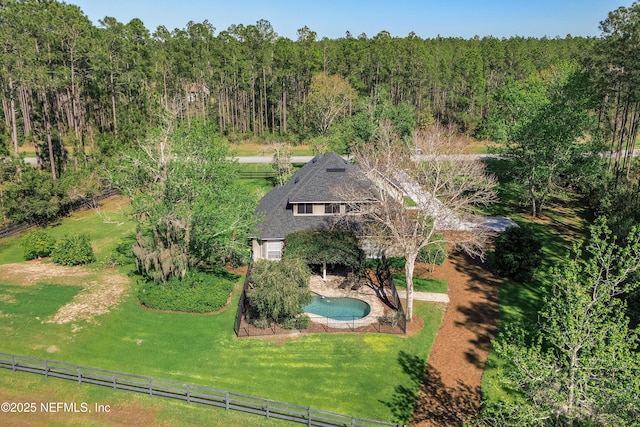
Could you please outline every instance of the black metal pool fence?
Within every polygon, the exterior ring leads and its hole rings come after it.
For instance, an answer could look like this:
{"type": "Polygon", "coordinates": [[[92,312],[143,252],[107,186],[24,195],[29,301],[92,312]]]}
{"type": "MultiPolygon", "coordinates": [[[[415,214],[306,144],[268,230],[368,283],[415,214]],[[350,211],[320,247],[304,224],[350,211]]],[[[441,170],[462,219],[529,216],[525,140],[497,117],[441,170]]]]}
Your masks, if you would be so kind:
{"type": "Polygon", "coordinates": [[[352,316],[340,317],[333,319],[320,316],[309,315],[311,321],[306,329],[285,329],[278,325],[273,324],[266,328],[259,328],[246,321],[247,299],[247,290],[253,263],[249,265],[238,307],[234,328],[235,333],[239,337],[278,335],[283,335],[299,333],[359,332],[367,332],[401,334],[406,334],[406,316],[391,273],[385,258],[382,258],[383,263],[380,269],[383,273],[377,276],[382,281],[386,302],[390,309],[385,311],[384,315],[373,318],[369,317],[358,319],[352,316]]]}

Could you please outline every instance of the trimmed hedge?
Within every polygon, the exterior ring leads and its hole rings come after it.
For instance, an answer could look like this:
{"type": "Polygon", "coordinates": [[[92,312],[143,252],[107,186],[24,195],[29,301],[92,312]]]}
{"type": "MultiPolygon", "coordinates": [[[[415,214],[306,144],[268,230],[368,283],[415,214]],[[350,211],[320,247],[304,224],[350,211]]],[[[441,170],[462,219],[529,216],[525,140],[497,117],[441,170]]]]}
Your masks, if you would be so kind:
{"type": "Polygon", "coordinates": [[[50,256],[56,245],[56,239],[45,230],[36,229],[31,231],[22,238],[21,243],[25,260],[31,260],[37,258],[41,258],[50,256]]]}
{"type": "Polygon", "coordinates": [[[144,306],[155,309],[184,312],[205,313],[219,310],[225,306],[236,282],[227,278],[202,272],[190,272],[182,279],[174,277],[165,284],[150,282],[145,283],[139,291],[139,300],[144,306]]]}
{"type": "Polygon", "coordinates": [[[72,266],[94,262],[96,260],[88,236],[83,234],[75,234],[77,235],[66,236],[56,243],[51,255],[53,261],[58,264],[68,266],[72,266]]]}

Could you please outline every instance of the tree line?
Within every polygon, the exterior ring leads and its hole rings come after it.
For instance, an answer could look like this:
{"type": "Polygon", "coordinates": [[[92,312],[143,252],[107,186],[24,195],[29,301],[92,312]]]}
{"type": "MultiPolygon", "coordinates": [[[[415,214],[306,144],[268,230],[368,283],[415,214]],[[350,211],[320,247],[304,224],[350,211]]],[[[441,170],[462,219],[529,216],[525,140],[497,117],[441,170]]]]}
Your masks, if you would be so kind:
{"type": "Polygon", "coordinates": [[[372,37],[347,35],[338,39],[319,38],[315,32],[306,27],[299,29],[296,41],[280,37],[268,21],[260,20],[254,25],[235,25],[218,32],[210,22],[188,22],[185,28],[171,30],[161,26],[150,32],[138,18],[124,24],[111,17],[104,17],[95,27],[78,7],[55,1],[13,0],[0,5],[0,43],[2,47],[2,85],[3,135],[14,154],[21,144],[32,144],[41,153],[53,175],[59,175],[56,154],[61,142],[80,153],[106,135],[126,144],[143,134],[154,123],[157,109],[170,106],[177,109],[182,120],[202,119],[214,121],[221,131],[228,134],[247,133],[256,136],[302,134],[307,124],[303,105],[309,93],[313,74],[336,75],[347,81],[360,97],[376,98],[381,96],[394,105],[405,103],[412,107],[420,121],[455,122],[466,132],[473,132],[486,113],[494,91],[510,78],[518,80],[545,69],[560,61],[574,61],[589,49],[594,40],[568,36],[564,39],[524,38],[497,39],[490,37],[470,39],[446,38],[423,39],[413,34],[400,38],[383,31],[372,37]]]}

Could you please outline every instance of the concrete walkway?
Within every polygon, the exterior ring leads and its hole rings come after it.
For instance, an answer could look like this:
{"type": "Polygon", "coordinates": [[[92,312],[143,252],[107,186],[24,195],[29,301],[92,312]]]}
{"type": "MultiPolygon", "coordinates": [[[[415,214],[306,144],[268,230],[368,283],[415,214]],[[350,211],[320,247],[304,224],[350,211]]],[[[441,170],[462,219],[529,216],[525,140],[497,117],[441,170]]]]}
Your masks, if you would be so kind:
{"type": "Polygon", "coordinates": [[[450,301],[448,294],[441,293],[419,292],[414,291],[414,300],[427,301],[434,302],[449,303],[450,301]]]}

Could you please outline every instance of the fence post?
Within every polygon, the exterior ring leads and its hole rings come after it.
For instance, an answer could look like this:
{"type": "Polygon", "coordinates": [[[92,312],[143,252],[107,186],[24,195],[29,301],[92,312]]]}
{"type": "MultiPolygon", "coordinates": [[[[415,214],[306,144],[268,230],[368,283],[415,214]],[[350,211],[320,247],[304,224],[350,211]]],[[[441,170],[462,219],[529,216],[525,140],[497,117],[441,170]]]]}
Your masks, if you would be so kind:
{"type": "Polygon", "coordinates": [[[48,366],[48,360],[45,360],[45,378],[48,378],[49,367],[48,366]]]}
{"type": "Polygon", "coordinates": [[[267,420],[269,417],[269,404],[270,403],[266,402],[265,413],[267,420]]]}
{"type": "Polygon", "coordinates": [[[226,391],[225,396],[225,408],[228,412],[229,408],[229,391],[226,391]]]}
{"type": "Polygon", "coordinates": [[[149,395],[152,396],[153,396],[152,382],[152,378],[149,378],[148,381],[149,395]]]}
{"type": "Polygon", "coordinates": [[[187,402],[190,403],[190,388],[189,384],[186,385],[187,395],[187,402]]]}
{"type": "Polygon", "coordinates": [[[78,382],[81,383],[82,383],[82,374],[81,369],[79,366],[77,369],[78,382]]]}
{"type": "Polygon", "coordinates": [[[117,389],[117,383],[116,376],[117,375],[113,374],[113,388],[116,389],[117,389]]]}
{"type": "Polygon", "coordinates": [[[311,419],[311,407],[308,407],[308,426],[311,427],[312,424],[311,419]]]}
{"type": "Polygon", "coordinates": [[[12,371],[15,372],[16,370],[15,355],[12,354],[11,358],[12,360],[12,371]]]}

